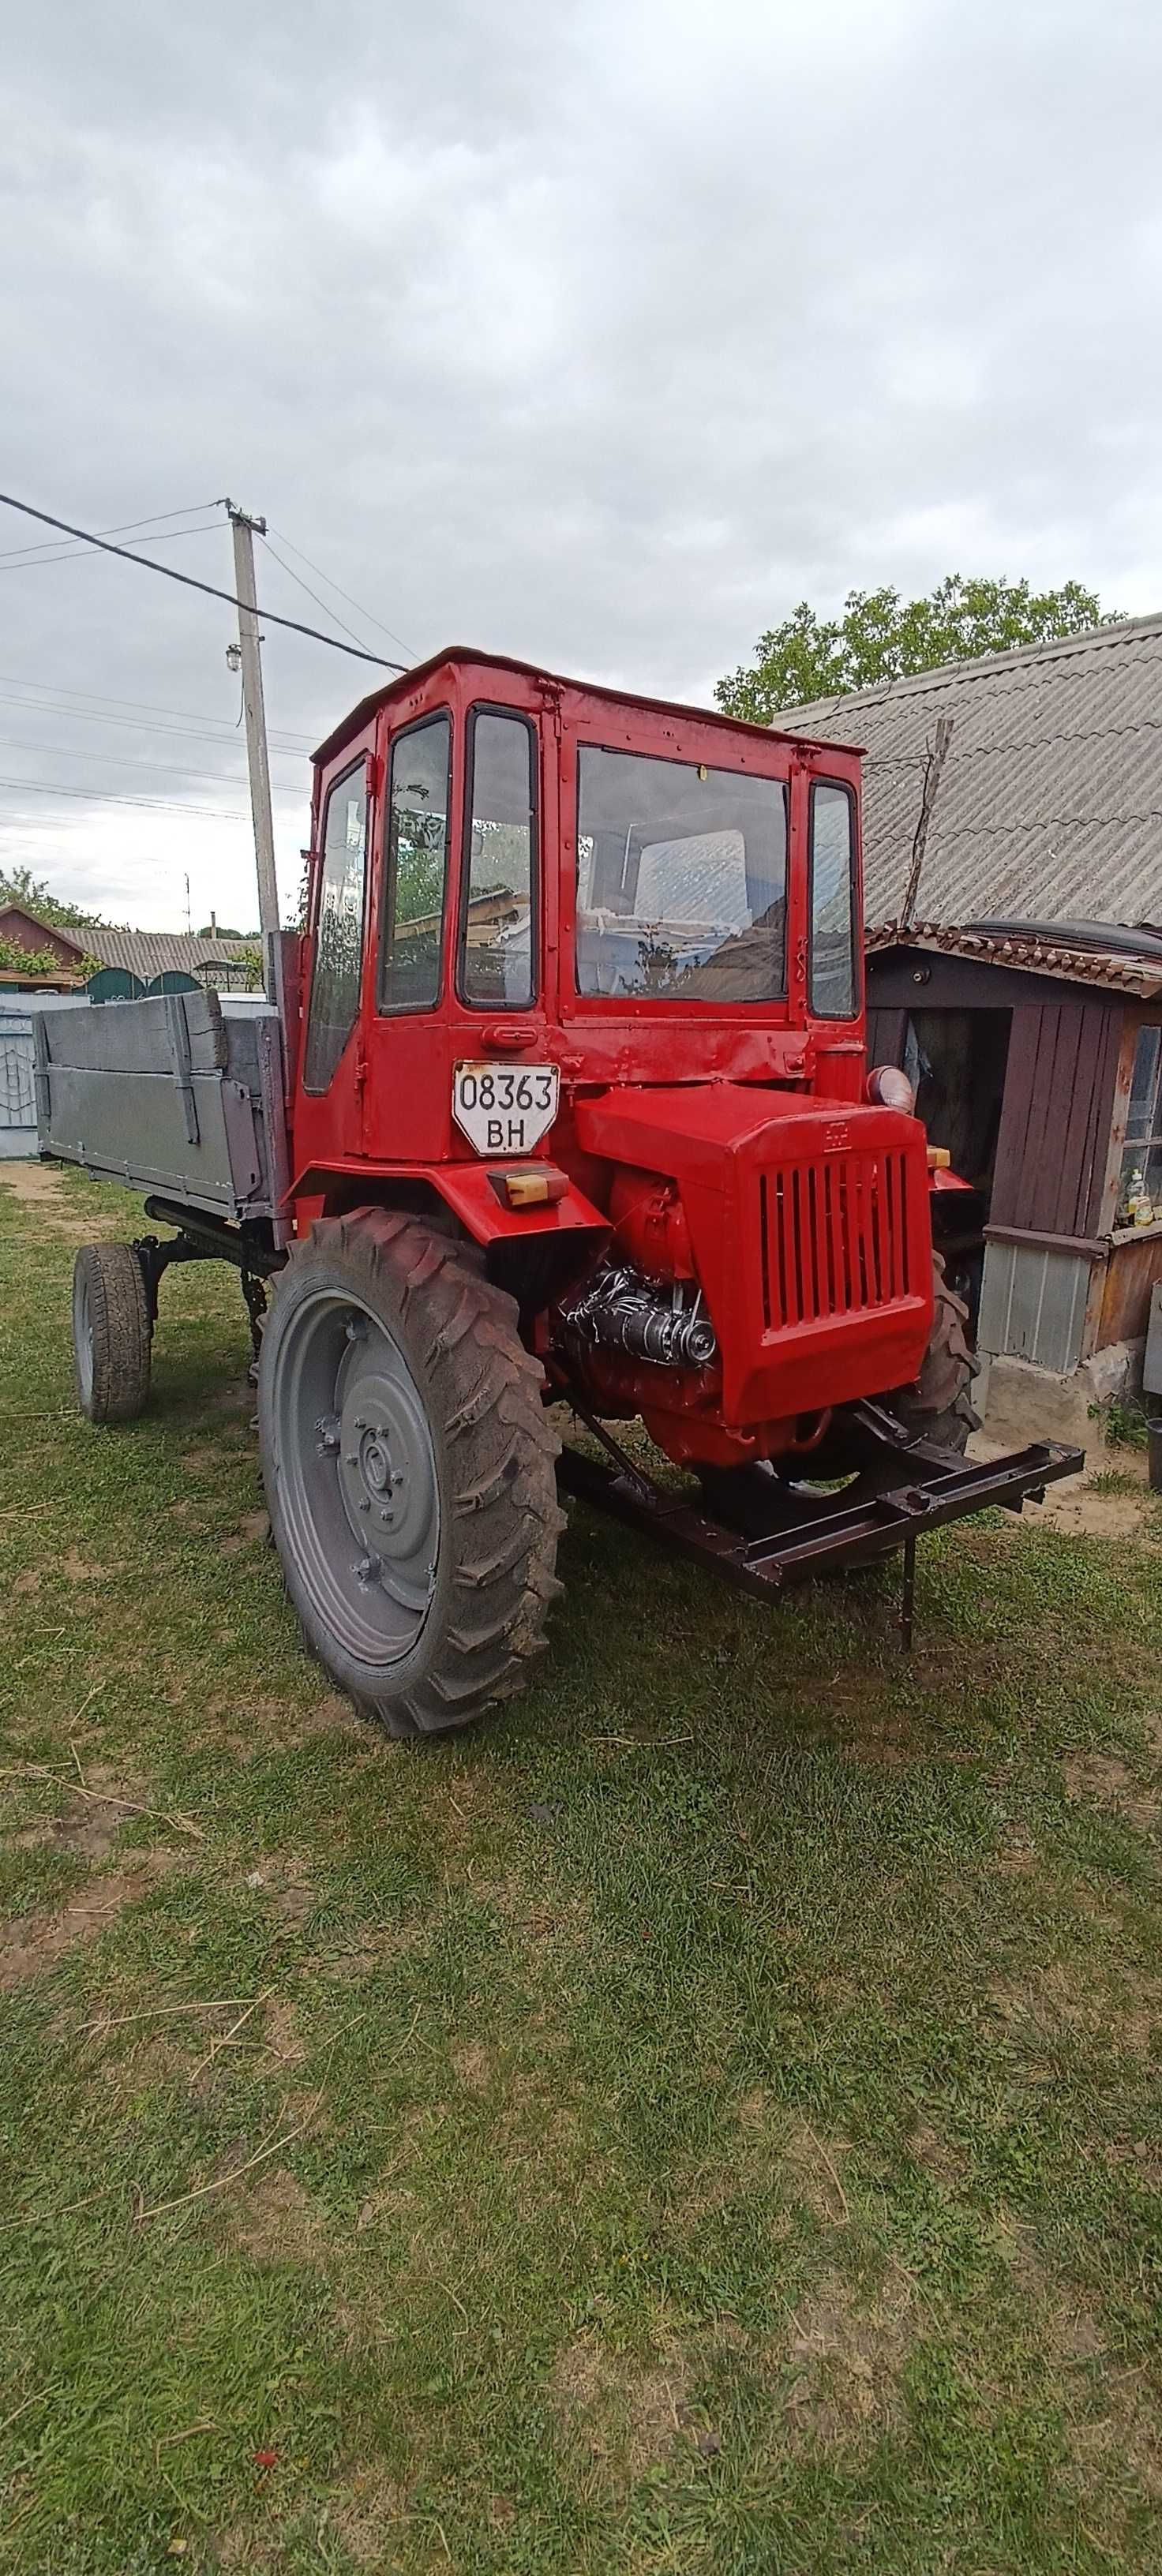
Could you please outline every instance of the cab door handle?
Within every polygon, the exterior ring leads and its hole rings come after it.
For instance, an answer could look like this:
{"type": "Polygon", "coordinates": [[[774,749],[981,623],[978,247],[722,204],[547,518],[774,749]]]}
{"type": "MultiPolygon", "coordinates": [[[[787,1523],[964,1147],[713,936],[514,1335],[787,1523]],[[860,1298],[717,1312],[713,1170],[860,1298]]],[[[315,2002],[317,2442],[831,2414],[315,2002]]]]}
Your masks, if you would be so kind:
{"type": "Polygon", "coordinates": [[[517,1054],[530,1051],[538,1044],[538,1030],[505,1023],[490,1025],[482,1033],[482,1045],[486,1051],[501,1054],[517,1054]]]}

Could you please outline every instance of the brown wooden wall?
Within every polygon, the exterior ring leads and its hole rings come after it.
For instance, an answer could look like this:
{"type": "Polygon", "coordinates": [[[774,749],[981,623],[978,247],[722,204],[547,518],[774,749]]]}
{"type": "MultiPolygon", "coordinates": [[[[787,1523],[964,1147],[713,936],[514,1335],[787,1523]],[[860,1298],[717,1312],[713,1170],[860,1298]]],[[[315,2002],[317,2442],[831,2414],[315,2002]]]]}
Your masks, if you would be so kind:
{"type": "Polygon", "coordinates": [[[1014,1009],[990,1215],[991,1224],[1062,1236],[1091,1237],[1098,1231],[1109,1148],[1122,1013],[1119,1001],[1097,997],[1090,1000],[1018,1005],[1014,1009]]]}

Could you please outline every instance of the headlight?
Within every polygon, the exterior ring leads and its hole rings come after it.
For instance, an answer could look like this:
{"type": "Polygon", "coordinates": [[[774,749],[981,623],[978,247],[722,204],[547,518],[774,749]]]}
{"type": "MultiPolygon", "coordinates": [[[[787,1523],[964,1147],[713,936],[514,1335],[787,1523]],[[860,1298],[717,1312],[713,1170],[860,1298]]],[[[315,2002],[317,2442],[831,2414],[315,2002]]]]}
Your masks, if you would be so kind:
{"type": "Polygon", "coordinates": [[[869,1101],[884,1106],[898,1109],[911,1113],[915,1105],[915,1094],[912,1084],[902,1069],[891,1065],[873,1068],[867,1075],[866,1091],[869,1101]]]}

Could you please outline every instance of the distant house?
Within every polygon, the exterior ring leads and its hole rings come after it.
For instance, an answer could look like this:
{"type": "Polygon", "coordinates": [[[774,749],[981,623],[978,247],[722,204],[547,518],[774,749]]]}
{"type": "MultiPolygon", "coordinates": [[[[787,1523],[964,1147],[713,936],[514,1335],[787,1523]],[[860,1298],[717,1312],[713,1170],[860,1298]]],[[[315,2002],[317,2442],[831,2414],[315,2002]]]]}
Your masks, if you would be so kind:
{"type": "Polygon", "coordinates": [[[249,952],[248,943],[233,939],[83,926],[71,930],[43,922],[19,906],[9,905],[0,910],[0,937],[33,952],[50,951],[66,973],[83,977],[86,958],[95,958],[101,965],[122,968],[146,984],[166,971],[186,972],[226,988],[245,985],[249,952]]]}
{"type": "MultiPolygon", "coordinates": [[[[36,955],[50,954],[55,960],[63,978],[73,979],[84,975],[84,953],[73,934],[41,922],[21,906],[10,904],[0,907],[0,940],[36,955]]],[[[8,969],[5,976],[6,981],[19,980],[18,970],[8,969]]]]}
{"type": "Polygon", "coordinates": [[[863,747],[869,1034],[872,1061],[901,1063],[917,1081],[919,1112],[975,1193],[937,1201],[949,1258],[972,1302],[979,1349],[989,1362],[989,1416],[1086,1433],[1088,1402],[1113,1392],[1136,1372],[1155,1282],[1162,1278],[1162,617],[1150,617],[1034,648],[949,666],[857,694],[798,707],[775,720],[782,728],[863,747]]]}

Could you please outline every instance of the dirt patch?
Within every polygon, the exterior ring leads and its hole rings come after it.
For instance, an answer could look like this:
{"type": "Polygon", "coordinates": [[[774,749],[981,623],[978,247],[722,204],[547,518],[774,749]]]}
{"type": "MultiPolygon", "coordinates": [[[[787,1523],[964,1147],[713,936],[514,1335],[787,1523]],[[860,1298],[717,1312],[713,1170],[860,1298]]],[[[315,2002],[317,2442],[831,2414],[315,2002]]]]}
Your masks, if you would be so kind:
{"type": "Polygon", "coordinates": [[[53,1915],[22,1918],[0,1927],[0,1988],[12,1988],[51,1967],[66,1952],[82,1940],[96,1938],[123,1909],[145,1895],[161,1875],[174,1865],[175,1855],[170,1851],[152,1850],[135,1857],[135,1868],[95,1878],[53,1915]]]}
{"type": "Polygon", "coordinates": [[[108,1857],[130,1812],[123,1801],[140,1799],[140,1787],[127,1784],[117,1773],[100,1764],[91,1764],[85,1778],[90,1791],[107,1793],[83,1798],[74,1792],[62,1812],[33,1820],[13,1838],[17,1847],[26,1849],[54,1847],[68,1849],[96,1865],[108,1857]]]}
{"type": "Polygon", "coordinates": [[[35,1162],[12,1162],[5,1163],[0,1182],[34,1216],[36,1231],[77,1245],[111,1238],[111,1221],[95,1212],[88,1216],[72,1207],[65,1193],[60,1176],[52,1167],[35,1162]]]}
{"type": "Polygon", "coordinates": [[[285,2070],[299,2067],[306,2059],[307,2047],[299,2029],[296,2008],[291,2002],[279,1998],[269,2006],[264,2016],[264,2040],[266,2056],[272,2068],[285,2070]]]}
{"type": "Polygon", "coordinates": [[[119,1569],[102,1565],[85,1559],[75,1547],[67,1551],[60,1563],[60,1571],[72,1582],[104,1581],[110,1579],[119,1569]]]}
{"type": "Polygon", "coordinates": [[[553,2369],[550,2388],[552,2410],[562,2447],[576,2459],[589,2462],[608,2482],[619,2485],[633,2481],[664,2462],[681,2433],[690,2390],[686,2365],[678,2353],[670,2351],[657,2365],[643,2367],[634,2357],[612,2353],[595,2334],[585,2332],[560,2348],[553,2369]]]}
{"type": "Polygon", "coordinates": [[[967,2160],[961,2150],[943,2133],[936,2130],[930,2123],[921,2121],[908,2141],[908,2152],[919,2165],[945,2188],[952,2190],[963,2186],[969,2170],[967,2160]]]}
{"type": "MultiPolygon", "coordinates": [[[[1014,2029],[1025,2023],[1041,2038],[1084,2036],[1141,2054],[1150,2053],[1162,2013],[1162,1979],[1138,1974],[1128,1996],[1081,1960],[1067,1962],[1057,1961],[1033,1970],[1022,1984],[995,1983],[990,1989],[991,2005],[1003,2023],[1014,2029]]],[[[1037,2081],[1052,2081],[1049,2068],[1037,2081]]]]}
{"type": "MultiPolygon", "coordinates": [[[[1113,1493],[1101,1490],[1083,1478],[1069,1478],[1049,1487],[1042,1505],[1026,1504],[1023,1516],[1034,1524],[1052,1524],[1068,1534],[1119,1540],[1137,1540],[1146,1545],[1154,1544],[1146,1525],[1153,1501],[1143,1470],[1141,1491],[1113,1493]]],[[[1014,1514],[1010,1526],[1015,1530],[1019,1524],[1014,1514]]]]}
{"type": "Polygon", "coordinates": [[[784,2410],[784,2426],[795,2447],[833,2449],[876,2438],[897,2418],[902,2371],[914,2343],[913,2289],[901,2276],[890,2276],[871,2305],[859,2306],[849,2285],[834,2273],[826,2277],[795,2314],[785,2347],[771,2358],[794,2378],[784,2410]]]}
{"type": "Polygon", "coordinates": [[[361,2474],[345,2502],[330,2505],[329,2522],[357,2566],[381,2569],[385,2566],[385,2543],[388,2532],[406,2518],[409,2502],[407,2491],[402,2485],[373,2469],[361,2474]]]}
{"type": "Polygon", "coordinates": [[[232,1555],[249,1546],[266,1541],[270,1535],[270,1521],[265,1509],[241,1515],[234,1531],[219,1541],[219,1552],[224,1555],[232,1555]]]}
{"type": "Polygon", "coordinates": [[[305,1921],[315,1905],[315,1892],[308,1875],[309,1864],[303,1857],[295,1855],[272,1855],[247,1872],[242,1883],[248,1892],[261,1894],[285,1921],[295,1924],[305,1921]]]}
{"type": "Polygon", "coordinates": [[[43,1578],[40,1572],[32,1569],[27,1569],[15,1577],[12,1587],[13,1597],[34,1597],[40,1593],[43,1578]]]}
{"type": "Polygon", "coordinates": [[[482,2093],[487,2089],[490,2078],[490,2064],[487,2050],[477,2041],[455,2048],[451,2052],[451,2064],[461,2083],[471,2092],[482,2093]]]}
{"type": "Polygon", "coordinates": [[[1064,1766],[1066,1786],[1070,1797],[1077,1800],[1091,1799],[1123,1816],[1138,1829],[1147,1830],[1158,1821],[1159,1798],[1136,1780],[1124,1762],[1115,1758],[1094,1754],[1070,1756],[1064,1766]]]}
{"type": "Polygon", "coordinates": [[[302,2263],[317,2260],[321,2249],[322,2223],[305,2189],[287,2169],[278,2167],[268,2170],[232,2197],[226,2192],[224,2212],[229,2232],[240,2250],[256,2263],[302,2263]]]}

